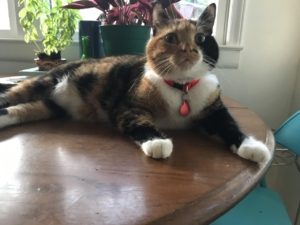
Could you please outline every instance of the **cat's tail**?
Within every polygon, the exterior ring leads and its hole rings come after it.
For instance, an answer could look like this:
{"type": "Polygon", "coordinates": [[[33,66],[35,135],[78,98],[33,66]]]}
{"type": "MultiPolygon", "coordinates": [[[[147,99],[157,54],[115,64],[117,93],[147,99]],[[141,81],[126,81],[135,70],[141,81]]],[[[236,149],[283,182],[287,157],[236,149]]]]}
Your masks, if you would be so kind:
{"type": "Polygon", "coordinates": [[[3,90],[0,93],[0,108],[3,108],[16,105],[18,104],[32,102],[46,99],[50,96],[52,91],[57,83],[56,79],[49,75],[40,77],[36,77],[29,79],[23,81],[14,85],[7,86],[3,86],[3,90]]]}

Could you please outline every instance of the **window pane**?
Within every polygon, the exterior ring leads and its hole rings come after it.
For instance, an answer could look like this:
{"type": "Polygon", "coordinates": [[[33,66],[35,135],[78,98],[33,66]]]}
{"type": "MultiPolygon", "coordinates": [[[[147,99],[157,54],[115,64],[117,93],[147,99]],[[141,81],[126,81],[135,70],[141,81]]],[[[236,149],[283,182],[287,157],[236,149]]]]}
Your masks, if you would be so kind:
{"type": "MultiPolygon", "coordinates": [[[[206,7],[208,5],[215,2],[218,7],[218,0],[182,0],[174,5],[176,6],[176,7],[184,17],[184,18],[191,19],[195,19],[199,17],[199,16],[203,11],[206,7]]],[[[80,10],[80,14],[81,14],[83,20],[96,20],[99,16],[101,12],[100,10],[93,8],[89,8],[91,9],[84,9],[80,10]]]]}
{"type": "MultiPolygon", "coordinates": [[[[175,6],[180,12],[184,18],[189,19],[197,20],[198,18],[209,4],[214,3],[216,4],[218,11],[218,4],[219,0],[181,0],[181,1],[175,4],[175,6]]],[[[216,35],[217,19],[213,28],[213,34],[214,36],[216,35]]],[[[217,11],[217,15],[218,17],[218,13],[217,11]]]]}
{"type": "MultiPolygon", "coordinates": [[[[176,3],[176,7],[180,12],[182,14],[184,18],[191,19],[197,19],[208,5],[212,3],[214,3],[218,6],[218,0],[181,0],[180,2],[176,3]]],[[[218,7],[216,8],[218,9],[218,7]]]]}
{"type": "Polygon", "coordinates": [[[10,23],[8,10],[8,6],[7,1],[9,0],[0,0],[0,7],[1,5],[0,10],[0,30],[10,30],[10,23]]]}
{"type": "Polygon", "coordinates": [[[101,12],[99,9],[93,8],[89,8],[91,9],[84,9],[80,10],[80,14],[82,18],[82,20],[95,20],[100,16],[101,12]]]}

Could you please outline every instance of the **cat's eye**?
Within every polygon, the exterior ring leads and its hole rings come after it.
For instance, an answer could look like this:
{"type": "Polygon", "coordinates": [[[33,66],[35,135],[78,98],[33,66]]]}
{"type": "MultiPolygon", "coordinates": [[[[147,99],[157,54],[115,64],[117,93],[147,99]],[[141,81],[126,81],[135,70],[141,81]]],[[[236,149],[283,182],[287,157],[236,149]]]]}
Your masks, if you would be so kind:
{"type": "Polygon", "coordinates": [[[205,41],[205,35],[198,33],[197,35],[196,33],[195,39],[195,43],[198,45],[200,45],[204,43],[205,41]]]}
{"type": "Polygon", "coordinates": [[[178,42],[177,35],[174,33],[169,33],[164,37],[166,38],[164,38],[167,43],[173,44],[177,44],[178,42]]]}

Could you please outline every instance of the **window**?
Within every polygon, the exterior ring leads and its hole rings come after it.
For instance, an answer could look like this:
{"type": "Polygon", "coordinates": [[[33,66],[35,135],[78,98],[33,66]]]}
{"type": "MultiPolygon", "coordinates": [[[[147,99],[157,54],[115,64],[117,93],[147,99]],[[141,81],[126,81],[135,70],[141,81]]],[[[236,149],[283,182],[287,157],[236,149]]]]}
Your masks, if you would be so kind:
{"type": "Polygon", "coordinates": [[[0,11],[0,30],[10,30],[10,23],[8,9],[8,5],[7,0],[0,0],[0,6],[1,4],[0,11]]]}
{"type": "MultiPolygon", "coordinates": [[[[176,3],[176,7],[181,13],[185,18],[190,19],[197,19],[208,5],[212,3],[214,3],[218,6],[218,0],[182,0],[176,3]]],[[[218,7],[216,8],[218,9],[218,7]]]]}
{"type": "Polygon", "coordinates": [[[11,38],[17,35],[16,13],[15,6],[15,1],[11,0],[0,0],[0,6],[1,4],[0,11],[0,38],[11,38]]]}

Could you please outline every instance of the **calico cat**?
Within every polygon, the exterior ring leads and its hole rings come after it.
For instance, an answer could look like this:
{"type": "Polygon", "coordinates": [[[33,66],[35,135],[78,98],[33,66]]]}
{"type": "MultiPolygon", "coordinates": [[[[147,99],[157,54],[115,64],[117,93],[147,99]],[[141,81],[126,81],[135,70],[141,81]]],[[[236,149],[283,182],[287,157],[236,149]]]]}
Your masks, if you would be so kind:
{"type": "Polygon", "coordinates": [[[26,80],[7,90],[0,96],[0,128],[25,122],[48,119],[54,117],[66,116],[77,120],[98,121],[109,121],[122,132],[133,139],[147,156],[154,158],[169,158],[173,149],[172,140],[159,130],[165,128],[200,128],[210,134],[218,134],[233,152],[244,158],[257,162],[262,162],[271,158],[267,147],[261,142],[242,133],[220,98],[220,87],[216,76],[208,72],[216,65],[219,54],[218,46],[212,34],[216,11],[216,4],[209,5],[202,14],[197,21],[182,19],[170,19],[160,4],[156,3],[153,10],[153,34],[146,47],[146,56],[129,56],[109,57],[98,60],[94,59],[71,62],[51,70],[47,75],[26,80]]]}

